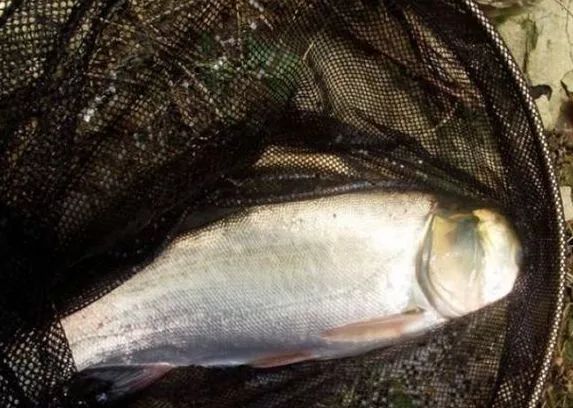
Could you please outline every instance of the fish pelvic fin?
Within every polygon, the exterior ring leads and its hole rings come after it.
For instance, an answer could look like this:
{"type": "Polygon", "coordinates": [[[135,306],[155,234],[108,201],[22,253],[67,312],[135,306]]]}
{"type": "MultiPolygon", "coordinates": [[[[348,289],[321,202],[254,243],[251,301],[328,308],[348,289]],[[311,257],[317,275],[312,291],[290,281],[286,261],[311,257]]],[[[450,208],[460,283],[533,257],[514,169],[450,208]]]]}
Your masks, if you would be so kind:
{"type": "Polygon", "coordinates": [[[283,366],[314,359],[315,357],[311,352],[302,350],[304,351],[282,352],[268,355],[257,359],[247,364],[255,368],[271,368],[283,366]]]}
{"type": "Polygon", "coordinates": [[[321,333],[321,338],[331,342],[346,342],[357,343],[379,341],[391,341],[413,332],[422,325],[424,318],[424,311],[420,309],[409,312],[377,318],[347,324],[342,326],[327,330],[321,333]]]}
{"type": "Polygon", "coordinates": [[[78,373],[70,386],[70,390],[73,398],[82,401],[93,401],[103,406],[109,403],[115,403],[116,401],[142,390],[162,377],[175,367],[165,363],[158,364],[132,365],[119,365],[99,366],[85,369],[78,373]]]}

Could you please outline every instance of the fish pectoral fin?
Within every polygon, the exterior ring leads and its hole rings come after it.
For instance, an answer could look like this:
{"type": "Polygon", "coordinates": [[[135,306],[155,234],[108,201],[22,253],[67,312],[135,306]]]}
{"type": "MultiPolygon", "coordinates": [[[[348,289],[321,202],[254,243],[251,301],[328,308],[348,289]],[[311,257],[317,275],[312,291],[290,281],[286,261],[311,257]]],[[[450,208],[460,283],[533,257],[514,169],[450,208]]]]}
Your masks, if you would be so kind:
{"type": "Polygon", "coordinates": [[[315,356],[311,353],[307,351],[296,351],[292,352],[282,352],[268,355],[250,362],[247,364],[255,368],[270,368],[283,366],[313,359],[315,356]]]}
{"type": "Polygon", "coordinates": [[[171,364],[160,364],[130,365],[114,365],[94,367],[85,369],[78,373],[79,383],[84,384],[83,389],[99,389],[98,398],[107,401],[114,401],[139,391],[145,388],[162,377],[168,372],[174,368],[171,364]]]}
{"type": "Polygon", "coordinates": [[[334,342],[365,342],[397,339],[398,338],[413,331],[413,329],[420,325],[424,318],[424,310],[416,310],[411,312],[398,314],[351,323],[343,326],[324,331],[321,335],[323,339],[334,342]]]}

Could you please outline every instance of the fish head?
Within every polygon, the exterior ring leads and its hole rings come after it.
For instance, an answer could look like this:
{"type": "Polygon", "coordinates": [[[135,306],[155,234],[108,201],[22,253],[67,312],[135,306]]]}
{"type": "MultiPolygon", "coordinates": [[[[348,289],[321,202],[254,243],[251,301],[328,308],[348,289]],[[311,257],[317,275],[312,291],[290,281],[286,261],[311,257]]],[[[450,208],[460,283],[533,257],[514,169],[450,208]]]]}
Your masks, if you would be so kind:
{"type": "Polygon", "coordinates": [[[517,236],[507,219],[498,212],[488,209],[476,209],[469,211],[459,211],[437,210],[432,214],[420,251],[417,275],[419,284],[430,303],[443,317],[452,318],[462,316],[475,311],[501,299],[510,293],[518,275],[521,259],[521,246],[517,236]]]}

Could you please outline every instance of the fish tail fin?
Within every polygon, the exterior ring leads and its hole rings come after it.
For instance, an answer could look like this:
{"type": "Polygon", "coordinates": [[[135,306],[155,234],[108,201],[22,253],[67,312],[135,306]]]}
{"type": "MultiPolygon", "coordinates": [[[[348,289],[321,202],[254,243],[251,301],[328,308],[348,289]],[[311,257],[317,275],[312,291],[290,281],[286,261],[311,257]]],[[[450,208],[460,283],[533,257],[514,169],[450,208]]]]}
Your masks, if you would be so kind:
{"type": "Polygon", "coordinates": [[[74,400],[91,401],[101,404],[111,403],[135,393],[147,387],[162,377],[175,367],[168,364],[147,364],[143,365],[115,365],[95,367],[86,369],[79,372],[69,388],[69,392],[74,400]]]}

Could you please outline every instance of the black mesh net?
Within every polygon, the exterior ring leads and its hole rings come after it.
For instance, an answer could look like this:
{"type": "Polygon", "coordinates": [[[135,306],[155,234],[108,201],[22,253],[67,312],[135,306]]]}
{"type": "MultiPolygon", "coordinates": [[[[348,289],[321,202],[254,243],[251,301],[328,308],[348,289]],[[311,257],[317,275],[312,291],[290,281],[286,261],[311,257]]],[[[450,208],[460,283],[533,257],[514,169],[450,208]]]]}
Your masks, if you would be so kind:
{"type": "Polygon", "coordinates": [[[195,216],[220,207],[239,211],[255,204],[321,196],[354,188],[403,183],[494,202],[505,210],[516,225],[525,249],[523,271],[508,299],[451,324],[422,340],[341,360],[303,363],[273,370],[180,368],[124,404],[135,407],[236,407],[487,406],[522,407],[538,401],[561,304],[562,238],[556,189],[540,125],[525,86],[503,46],[473,5],[453,0],[243,0],[61,0],[3,0],[0,9],[0,407],[85,406],[93,402],[87,392],[66,385],[76,370],[59,318],[90,303],[131,276],[185,225],[188,230],[195,216]]]}

